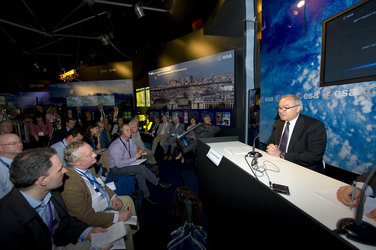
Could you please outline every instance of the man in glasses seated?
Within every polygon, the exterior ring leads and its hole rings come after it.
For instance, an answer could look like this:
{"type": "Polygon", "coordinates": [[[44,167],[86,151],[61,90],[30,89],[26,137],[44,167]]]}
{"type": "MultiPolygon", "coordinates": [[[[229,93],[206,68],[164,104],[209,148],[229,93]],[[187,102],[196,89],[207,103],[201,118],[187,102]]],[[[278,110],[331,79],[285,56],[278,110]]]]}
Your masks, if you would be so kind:
{"type": "Polygon", "coordinates": [[[301,114],[302,108],[303,108],[301,99],[294,95],[287,95],[282,97],[277,108],[279,117],[275,122],[273,126],[273,130],[267,144],[267,154],[279,157],[303,166],[318,172],[322,172],[324,167],[323,164],[323,157],[326,147],[327,136],[324,124],[320,121],[314,118],[301,114]]]}
{"type": "Polygon", "coordinates": [[[13,184],[9,178],[9,169],[14,158],[18,153],[22,152],[23,148],[23,144],[20,139],[16,134],[9,133],[7,134],[0,134],[0,199],[6,195],[13,188],[13,184]]]}

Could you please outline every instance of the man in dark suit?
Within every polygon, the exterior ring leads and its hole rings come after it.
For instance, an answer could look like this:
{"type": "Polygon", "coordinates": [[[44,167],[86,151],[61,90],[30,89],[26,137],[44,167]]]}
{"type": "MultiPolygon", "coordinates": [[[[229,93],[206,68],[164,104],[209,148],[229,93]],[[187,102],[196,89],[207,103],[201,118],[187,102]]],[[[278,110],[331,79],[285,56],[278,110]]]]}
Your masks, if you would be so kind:
{"type": "Polygon", "coordinates": [[[98,104],[98,111],[97,109],[94,113],[94,120],[95,122],[99,121],[103,121],[104,118],[108,118],[108,114],[104,111],[103,106],[102,104],[98,104]]]}
{"type": "Polygon", "coordinates": [[[319,120],[301,114],[302,104],[300,98],[294,95],[287,95],[282,97],[277,107],[280,119],[277,119],[274,124],[272,133],[268,141],[267,154],[279,157],[319,172],[323,172],[323,164],[322,160],[326,147],[327,136],[324,124],[319,120]]]}
{"type": "Polygon", "coordinates": [[[2,219],[0,226],[0,240],[2,245],[2,249],[27,249],[31,248],[38,249],[53,249],[53,245],[58,246],[77,247],[80,249],[89,249],[91,245],[89,240],[93,233],[105,232],[105,229],[97,227],[90,227],[76,218],[69,215],[62,198],[59,193],[53,190],[61,186],[63,182],[63,177],[66,171],[54,149],[50,148],[36,148],[23,151],[15,157],[10,168],[10,180],[14,183],[14,188],[4,198],[0,200],[0,212],[2,219]]]}
{"type": "Polygon", "coordinates": [[[77,106],[75,110],[73,110],[73,116],[77,119],[78,125],[79,126],[82,128],[85,128],[87,124],[87,118],[85,112],[83,111],[82,110],[80,106],[77,106]]]}

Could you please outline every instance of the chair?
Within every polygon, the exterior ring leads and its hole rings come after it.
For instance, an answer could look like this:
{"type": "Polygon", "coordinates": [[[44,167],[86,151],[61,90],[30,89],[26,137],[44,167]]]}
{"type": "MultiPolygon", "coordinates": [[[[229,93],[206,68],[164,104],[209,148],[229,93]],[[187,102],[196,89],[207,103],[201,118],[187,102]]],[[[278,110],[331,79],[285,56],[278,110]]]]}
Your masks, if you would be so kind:
{"type": "Polygon", "coordinates": [[[114,192],[118,195],[120,196],[123,195],[130,195],[135,192],[135,186],[136,182],[134,176],[122,176],[114,175],[113,173],[109,172],[107,177],[105,181],[105,183],[108,183],[114,181],[114,182],[116,189],[114,192]]]}

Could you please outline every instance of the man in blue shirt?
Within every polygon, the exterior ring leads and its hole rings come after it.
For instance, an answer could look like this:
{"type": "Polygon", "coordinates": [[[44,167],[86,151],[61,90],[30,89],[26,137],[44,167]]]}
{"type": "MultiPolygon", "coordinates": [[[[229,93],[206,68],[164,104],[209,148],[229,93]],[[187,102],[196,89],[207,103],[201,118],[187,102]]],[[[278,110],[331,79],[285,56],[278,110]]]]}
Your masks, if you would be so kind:
{"type": "Polygon", "coordinates": [[[14,157],[23,150],[23,145],[19,137],[15,134],[7,133],[9,134],[0,134],[0,199],[6,195],[13,188],[13,184],[9,179],[9,169],[14,157]]]}
{"type": "Polygon", "coordinates": [[[109,152],[109,163],[110,171],[115,175],[125,175],[123,176],[133,175],[135,178],[138,186],[142,192],[144,196],[144,198],[149,204],[156,205],[157,203],[150,199],[150,194],[149,190],[147,186],[146,180],[152,184],[161,188],[165,190],[171,187],[171,183],[166,183],[160,182],[158,177],[157,177],[144,165],[137,161],[142,157],[142,151],[137,151],[137,147],[131,138],[132,134],[130,126],[127,124],[122,125],[122,134],[119,138],[112,142],[108,150],[109,152]]]}
{"type": "Polygon", "coordinates": [[[0,200],[0,213],[2,217],[2,223],[0,223],[0,240],[3,249],[28,249],[31,247],[37,249],[51,249],[61,246],[65,246],[69,249],[79,244],[80,249],[89,249],[91,246],[90,241],[92,233],[105,232],[105,229],[97,227],[90,227],[76,218],[69,215],[66,208],[60,193],[54,190],[63,184],[63,178],[66,171],[61,162],[54,149],[50,148],[35,148],[26,150],[18,154],[14,159],[10,168],[10,179],[13,183],[14,187],[4,198],[0,200]]]}
{"type": "Polygon", "coordinates": [[[64,158],[64,151],[67,146],[71,143],[77,141],[82,141],[84,132],[79,128],[72,128],[67,132],[66,137],[62,140],[59,141],[52,145],[51,144],[51,148],[54,148],[63,164],[63,166],[67,166],[66,165],[64,158]]]}

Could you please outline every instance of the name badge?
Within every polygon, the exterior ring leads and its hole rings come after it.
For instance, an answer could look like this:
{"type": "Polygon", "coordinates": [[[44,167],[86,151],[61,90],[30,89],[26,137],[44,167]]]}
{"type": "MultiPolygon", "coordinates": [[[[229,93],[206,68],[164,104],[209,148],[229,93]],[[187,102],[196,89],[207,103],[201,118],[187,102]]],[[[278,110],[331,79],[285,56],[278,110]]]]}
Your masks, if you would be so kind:
{"type": "Polygon", "coordinates": [[[39,136],[44,136],[44,133],[43,132],[39,132],[38,135],[39,136]]]}

